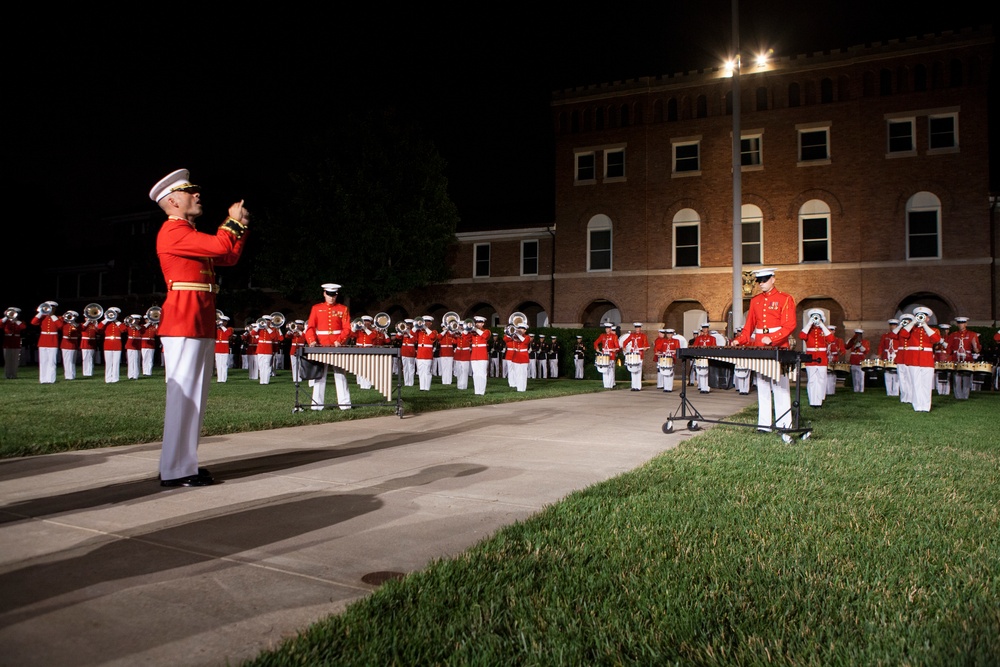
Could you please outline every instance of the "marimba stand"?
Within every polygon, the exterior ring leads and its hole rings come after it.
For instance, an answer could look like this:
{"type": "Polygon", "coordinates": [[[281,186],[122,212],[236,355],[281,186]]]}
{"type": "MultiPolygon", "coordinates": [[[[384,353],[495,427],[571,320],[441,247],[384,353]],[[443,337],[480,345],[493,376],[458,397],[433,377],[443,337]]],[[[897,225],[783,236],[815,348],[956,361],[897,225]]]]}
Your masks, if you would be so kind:
{"type": "Polygon", "coordinates": [[[661,428],[666,435],[674,432],[674,420],[687,420],[687,428],[691,431],[698,431],[701,423],[723,424],[757,429],[762,427],[757,424],[705,418],[687,397],[688,359],[706,358],[735,363],[735,359],[759,359],[791,361],[793,354],[796,373],[796,394],[788,411],[775,417],[770,426],[771,432],[778,433],[789,443],[793,436],[805,441],[811,436],[812,428],[800,425],[799,408],[801,404],[801,364],[803,356],[811,359],[810,355],[787,350],[778,350],[763,348],[684,348],[678,351],[678,355],[682,360],[683,371],[680,396],[680,406],[671,414],[661,428]],[[792,428],[782,428],[777,426],[777,422],[790,412],[792,419],[792,428]]]}

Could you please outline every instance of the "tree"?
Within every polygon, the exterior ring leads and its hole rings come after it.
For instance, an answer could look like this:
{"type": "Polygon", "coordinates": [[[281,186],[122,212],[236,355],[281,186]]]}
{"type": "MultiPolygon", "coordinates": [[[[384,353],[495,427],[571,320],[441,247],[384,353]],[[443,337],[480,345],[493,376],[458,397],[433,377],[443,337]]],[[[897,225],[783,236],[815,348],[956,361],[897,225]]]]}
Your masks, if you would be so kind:
{"type": "Polygon", "coordinates": [[[343,285],[343,292],[355,303],[364,304],[449,278],[445,252],[454,239],[459,213],[447,194],[445,163],[433,144],[422,136],[415,124],[404,122],[392,112],[384,112],[332,123],[330,129],[306,143],[294,156],[287,199],[275,208],[264,212],[263,224],[255,226],[262,252],[256,253],[256,280],[280,291],[293,300],[307,301],[318,293],[320,284],[332,281],[343,285]]]}

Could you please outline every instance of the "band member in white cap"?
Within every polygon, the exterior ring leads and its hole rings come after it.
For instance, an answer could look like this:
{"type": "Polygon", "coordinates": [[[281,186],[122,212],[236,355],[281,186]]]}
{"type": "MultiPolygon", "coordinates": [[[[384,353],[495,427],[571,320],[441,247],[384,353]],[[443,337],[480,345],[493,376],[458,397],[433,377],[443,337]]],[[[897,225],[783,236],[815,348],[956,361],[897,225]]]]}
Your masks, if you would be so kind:
{"type": "Polygon", "coordinates": [[[934,346],[935,350],[934,356],[935,360],[935,389],[938,395],[950,395],[951,391],[953,369],[938,369],[938,363],[950,363],[954,362],[954,355],[948,350],[950,331],[950,325],[946,323],[940,323],[938,326],[941,337],[941,341],[934,346]]]}
{"type": "Polygon", "coordinates": [[[77,321],[79,314],[73,310],[68,310],[63,315],[62,334],[60,344],[60,350],[64,373],[64,379],[71,380],[76,379],[76,359],[79,348],[80,334],[80,327],[77,321]]]}
{"type": "MultiPolygon", "coordinates": [[[[338,303],[341,285],[334,283],[321,284],[325,301],[312,306],[306,325],[305,336],[308,346],[341,347],[351,334],[351,321],[349,311],[345,304],[338,303]]],[[[338,404],[341,410],[351,409],[351,398],[345,373],[335,370],[333,374],[338,404]]],[[[313,381],[312,410],[323,410],[325,406],[325,393],[330,367],[325,365],[321,377],[313,381]]]]}
{"type": "Polygon", "coordinates": [[[658,330],[658,336],[654,343],[654,351],[657,362],[657,387],[668,393],[672,391],[673,387],[678,350],[682,347],[681,342],[675,334],[675,330],[671,328],[663,328],[658,330]],[[660,361],[663,359],[669,359],[669,361],[660,361]]]}
{"type": "Polygon", "coordinates": [[[602,373],[603,385],[605,389],[611,389],[615,387],[615,367],[616,357],[620,347],[618,336],[615,333],[615,324],[609,321],[604,323],[605,333],[601,334],[594,342],[594,349],[599,354],[607,355],[609,364],[598,369],[602,373]]]}
{"type": "Polygon", "coordinates": [[[54,312],[58,304],[53,301],[47,301],[39,305],[36,315],[32,320],[30,324],[41,327],[37,345],[39,369],[39,384],[55,383],[57,374],[57,359],[59,352],[59,345],[63,322],[54,312]],[[47,315],[42,312],[45,305],[51,306],[47,315]]]}
{"type": "MultiPolygon", "coordinates": [[[[710,366],[708,358],[700,358],[694,363],[696,376],[700,393],[706,394],[710,393],[709,372],[710,366]]],[[[692,342],[691,347],[715,347],[718,345],[716,339],[710,332],[710,325],[706,322],[700,325],[700,332],[695,337],[692,342]]]]}
{"type": "Polygon", "coordinates": [[[27,325],[20,318],[21,309],[17,307],[10,307],[5,310],[0,323],[4,338],[3,341],[5,372],[5,379],[16,379],[20,360],[22,337],[27,325]]]}
{"type": "Polygon", "coordinates": [[[642,322],[633,322],[634,331],[623,334],[619,342],[627,361],[628,359],[628,354],[638,354],[640,362],[637,366],[628,367],[630,374],[630,391],[640,391],[642,383],[643,364],[645,351],[650,347],[647,335],[642,330],[642,322]]]}
{"type": "Polygon", "coordinates": [[[512,341],[507,348],[513,350],[511,368],[509,372],[513,383],[512,386],[519,392],[526,392],[528,374],[530,338],[527,334],[527,326],[524,322],[517,325],[515,334],[511,337],[512,341]]]}
{"type": "Polygon", "coordinates": [[[232,266],[240,259],[247,237],[249,214],[241,201],[230,205],[227,217],[214,233],[198,232],[194,222],[202,213],[200,188],[189,181],[189,171],[183,169],[173,172],[159,181],[148,194],[168,216],[158,232],[156,247],[168,294],[163,304],[159,332],[162,344],[167,386],[163,442],[160,461],[160,477],[162,486],[206,486],[215,482],[207,470],[198,467],[197,451],[212,374],[217,311],[215,295],[219,288],[215,281],[215,266],[232,266]]]}
{"type": "Polygon", "coordinates": [[[822,407],[824,401],[827,394],[828,352],[828,346],[835,336],[825,323],[825,315],[821,309],[813,308],[806,311],[807,323],[799,335],[803,342],[805,353],[810,355],[816,360],[803,363],[807,377],[807,394],[810,407],[822,407]]]}
{"type": "MultiPolygon", "coordinates": [[[[981,347],[978,334],[967,329],[968,318],[964,316],[955,317],[956,330],[948,335],[948,349],[953,354],[955,363],[967,363],[979,358],[981,347]]],[[[972,373],[955,371],[954,375],[954,397],[958,400],[968,400],[972,386],[972,373]]]]}
{"type": "Polygon", "coordinates": [[[214,353],[217,382],[222,383],[226,383],[228,379],[228,372],[230,361],[230,339],[233,334],[232,328],[228,326],[229,317],[224,315],[219,315],[217,319],[214,353]]]}
{"type": "Polygon", "coordinates": [[[868,357],[870,350],[870,342],[863,337],[864,329],[858,328],[854,330],[854,334],[847,344],[847,350],[854,393],[863,393],[865,386],[865,374],[861,364],[868,357]]]}
{"type": "Polygon", "coordinates": [[[474,316],[471,337],[470,369],[473,379],[474,393],[478,395],[484,395],[486,391],[489,361],[489,344],[491,333],[486,326],[486,316],[474,316]]]}
{"type": "Polygon", "coordinates": [[[432,380],[432,365],[434,354],[434,348],[438,335],[433,326],[434,318],[429,315],[424,315],[416,325],[415,335],[416,339],[416,372],[419,382],[419,390],[424,391],[430,391],[432,380]]]}
{"type": "Polygon", "coordinates": [[[913,309],[913,322],[900,331],[900,337],[907,354],[907,363],[911,384],[911,402],[915,412],[930,412],[934,380],[934,344],[940,341],[940,335],[937,329],[930,327],[929,322],[933,317],[933,312],[927,307],[919,306],[913,309]]]}
{"type": "Polygon", "coordinates": [[[906,327],[912,327],[915,318],[912,313],[903,313],[899,319],[899,323],[895,329],[897,337],[897,349],[896,360],[900,402],[912,404],[912,381],[910,373],[909,351],[903,335],[906,327]]]}
{"type": "Polygon", "coordinates": [[[289,342],[289,352],[293,383],[297,384],[301,382],[301,368],[299,355],[298,353],[301,348],[307,345],[304,334],[306,324],[304,320],[297,319],[288,328],[286,334],[286,338],[289,342]]]}
{"type": "MultiPolygon", "coordinates": [[[[795,329],[796,319],[794,298],[774,288],[776,271],[771,267],[754,270],[755,280],[761,291],[751,299],[745,323],[740,333],[730,344],[744,346],[751,345],[760,347],[787,348],[789,338],[795,329]]],[[[792,419],[789,380],[786,374],[776,378],[758,373],[756,382],[758,391],[758,431],[770,432],[772,428],[785,429],[792,428],[792,419]]],[[[793,440],[787,433],[783,433],[782,438],[787,444],[793,440]]]]}
{"type": "Polygon", "coordinates": [[[899,320],[891,317],[888,321],[889,330],[882,334],[879,345],[878,354],[884,365],[883,379],[887,396],[894,397],[899,396],[899,389],[898,374],[896,366],[896,356],[898,348],[898,334],[899,320]]]}

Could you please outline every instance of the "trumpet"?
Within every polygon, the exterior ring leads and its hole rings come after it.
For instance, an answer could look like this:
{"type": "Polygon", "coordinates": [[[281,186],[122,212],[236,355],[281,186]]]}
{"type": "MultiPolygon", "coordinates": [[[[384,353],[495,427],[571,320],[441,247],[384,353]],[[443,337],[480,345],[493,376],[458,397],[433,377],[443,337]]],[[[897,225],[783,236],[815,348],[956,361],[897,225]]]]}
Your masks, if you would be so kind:
{"type": "Polygon", "coordinates": [[[92,322],[100,320],[104,313],[104,309],[97,303],[90,303],[84,308],[83,313],[86,319],[92,322]]]}
{"type": "Polygon", "coordinates": [[[408,323],[404,321],[401,321],[397,323],[395,328],[397,333],[401,334],[405,334],[410,331],[410,327],[408,323]]]}
{"type": "Polygon", "coordinates": [[[145,316],[146,320],[153,324],[159,324],[162,317],[162,308],[159,306],[152,306],[146,311],[145,316]]]}

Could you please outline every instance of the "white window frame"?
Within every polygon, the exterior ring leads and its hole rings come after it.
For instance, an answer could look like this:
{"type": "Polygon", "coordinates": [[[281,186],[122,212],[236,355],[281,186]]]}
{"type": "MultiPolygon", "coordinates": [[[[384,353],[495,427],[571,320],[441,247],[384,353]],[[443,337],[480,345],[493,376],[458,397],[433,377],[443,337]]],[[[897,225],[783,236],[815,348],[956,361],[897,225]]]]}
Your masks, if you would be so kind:
{"type": "Polygon", "coordinates": [[[797,137],[797,166],[801,167],[827,165],[831,163],[832,150],[831,145],[831,124],[826,122],[820,123],[801,124],[796,125],[797,137]],[[822,132],[825,136],[825,157],[821,158],[808,159],[803,159],[803,135],[822,132]]]}
{"type": "Polygon", "coordinates": [[[763,170],[763,130],[741,133],[741,142],[740,146],[741,158],[741,172],[763,170]],[[746,155],[756,155],[757,161],[751,164],[743,164],[743,157],[746,155]],[[744,142],[751,142],[751,147],[749,150],[744,150],[744,142]],[[756,149],[752,146],[756,141],[756,149]]]}
{"type": "MultiPolygon", "coordinates": [[[[613,268],[613,255],[614,241],[613,224],[610,218],[603,214],[598,214],[591,218],[587,227],[587,272],[610,272],[613,268]],[[598,251],[592,249],[592,237],[595,232],[603,232],[605,231],[609,232],[608,264],[607,268],[592,268],[592,261],[593,253],[598,251]]],[[[604,252],[603,248],[600,252],[604,252]]]]}
{"type": "Polygon", "coordinates": [[[627,173],[626,168],[626,163],[625,146],[607,148],[603,151],[604,157],[604,167],[603,178],[604,182],[625,182],[627,173]],[[622,172],[620,176],[609,176],[609,155],[621,155],[621,170],[622,172]]]}
{"type": "Polygon", "coordinates": [[[588,185],[597,183],[597,171],[596,152],[592,150],[583,150],[574,153],[574,185],[588,185]],[[592,177],[588,179],[580,179],[580,161],[581,157],[589,157],[593,163],[590,167],[593,173],[592,177]]]}
{"type": "Polygon", "coordinates": [[[941,259],[943,251],[942,228],[942,215],[940,199],[932,193],[924,191],[917,193],[910,197],[906,204],[905,215],[906,258],[913,261],[934,260],[941,259]],[[928,212],[936,212],[936,228],[935,233],[937,250],[937,254],[933,256],[912,257],[910,245],[911,238],[910,223],[910,213],[925,213],[928,212]]]}
{"type": "MultiPolygon", "coordinates": [[[[700,176],[702,172],[700,142],[701,144],[701,136],[695,137],[684,137],[671,140],[672,171],[671,176],[675,178],[700,176]],[[678,147],[695,146],[697,150],[696,163],[697,168],[692,170],[678,171],[678,147]]],[[[687,160],[691,158],[683,158],[687,160]]]]}
{"type": "Polygon", "coordinates": [[[486,278],[490,277],[491,271],[491,243],[476,243],[473,247],[473,257],[472,278],[486,278]],[[485,248],[487,256],[486,259],[486,274],[479,274],[478,271],[480,262],[479,257],[479,252],[480,248],[485,248]]]}
{"type": "Polygon", "coordinates": [[[959,122],[958,111],[953,112],[937,113],[928,113],[927,124],[928,136],[927,140],[928,144],[927,154],[930,155],[954,153],[959,151],[959,122]],[[933,135],[931,126],[933,121],[945,118],[951,118],[953,122],[952,137],[953,141],[951,145],[932,148],[931,143],[933,135]]]}
{"type": "MultiPolygon", "coordinates": [[[[701,266],[701,243],[700,234],[701,216],[693,209],[682,209],[674,215],[672,223],[672,268],[697,268],[701,266]],[[686,264],[682,266],[678,264],[678,229],[694,227],[696,232],[696,242],[695,246],[697,255],[695,264],[686,264]]],[[[692,246],[685,245],[680,248],[688,248],[692,246]]]]}
{"type": "MultiPolygon", "coordinates": [[[[832,263],[832,217],[831,210],[828,204],[822,200],[814,199],[805,203],[799,210],[799,263],[815,264],[832,263]],[[805,259],[804,242],[804,223],[809,220],[816,220],[821,218],[826,219],[826,235],[824,239],[826,246],[826,260],[805,259]]],[[[808,239],[812,243],[821,239],[808,239]]]]}
{"type": "Polygon", "coordinates": [[[917,155],[916,142],[916,118],[911,116],[909,117],[886,117],[886,158],[912,157],[917,155]],[[892,145],[892,133],[891,128],[895,126],[902,126],[907,124],[909,128],[910,148],[903,150],[893,150],[892,145]]]}
{"type": "Polygon", "coordinates": [[[521,258],[520,267],[521,271],[520,275],[525,276],[538,276],[540,244],[537,239],[527,239],[521,241],[521,258]],[[526,256],[525,249],[528,244],[533,244],[535,249],[535,257],[534,255],[535,268],[535,272],[525,272],[525,262],[526,256]]]}

